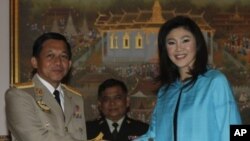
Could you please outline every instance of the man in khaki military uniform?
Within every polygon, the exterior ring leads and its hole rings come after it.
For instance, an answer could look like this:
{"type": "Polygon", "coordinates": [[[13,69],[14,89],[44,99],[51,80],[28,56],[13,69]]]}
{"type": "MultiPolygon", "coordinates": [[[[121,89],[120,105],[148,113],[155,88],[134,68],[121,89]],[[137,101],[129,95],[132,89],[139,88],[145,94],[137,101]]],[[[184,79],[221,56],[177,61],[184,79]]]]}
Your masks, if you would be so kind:
{"type": "Polygon", "coordinates": [[[71,49],[69,44],[63,35],[56,33],[45,33],[36,40],[33,46],[33,56],[31,59],[31,63],[35,71],[32,81],[28,83],[16,84],[6,92],[5,99],[6,97],[6,108],[7,124],[12,136],[12,140],[17,141],[86,141],[86,132],[84,112],[84,105],[82,95],[75,90],[61,83],[62,79],[67,75],[71,65],[71,49]],[[57,90],[54,97],[54,91],[57,90]]]}

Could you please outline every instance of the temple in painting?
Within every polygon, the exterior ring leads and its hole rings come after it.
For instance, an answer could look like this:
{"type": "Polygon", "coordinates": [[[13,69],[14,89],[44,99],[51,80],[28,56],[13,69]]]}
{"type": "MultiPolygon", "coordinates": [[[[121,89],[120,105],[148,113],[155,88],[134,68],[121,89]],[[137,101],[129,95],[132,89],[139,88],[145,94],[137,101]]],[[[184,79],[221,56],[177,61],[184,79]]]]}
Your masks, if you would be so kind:
{"type": "Polygon", "coordinates": [[[184,15],[189,17],[195,21],[199,26],[203,33],[209,48],[210,56],[209,60],[211,64],[213,62],[212,58],[213,54],[213,39],[215,30],[209,25],[203,17],[204,13],[197,14],[193,14],[189,11],[184,13],[179,13],[174,10],[166,10],[162,9],[159,1],[155,0],[151,10],[144,10],[140,9],[136,12],[131,12],[123,10],[121,13],[99,13],[97,18],[94,24],[100,33],[101,33],[102,39],[101,45],[102,49],[102,58],[103,62],[107,65],[118,65],[134,63],[156,63],[158,59],[157,54],[157,41],[158,31],[161,25],[166,21],[178,15],[184,15]]]}
{"type": "Polygon", "coordinates": [[[210,19],[211,25],[219,32],[217,32],[218,34],[229,33],[227,32],[237,34],[242,36],[242,34],[248,34],[250,33],[246,32],[250,30],[250,14],[248,13],[241,13],[239,12],[237,7],[235,7],[235,11],[231,13],[229,12],[218,13],[210,19]]]}

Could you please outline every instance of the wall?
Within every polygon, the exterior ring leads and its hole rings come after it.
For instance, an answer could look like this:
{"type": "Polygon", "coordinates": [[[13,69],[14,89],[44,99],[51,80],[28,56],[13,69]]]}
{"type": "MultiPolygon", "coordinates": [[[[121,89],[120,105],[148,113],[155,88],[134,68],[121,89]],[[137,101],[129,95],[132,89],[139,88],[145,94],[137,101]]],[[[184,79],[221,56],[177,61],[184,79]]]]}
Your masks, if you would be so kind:
{"type": "Polygon", "coordinates": [[[10,80],[9,82],[10,71],[10,67],[9,63],[10,59],[9,54],[10,56],[9,49],[10,47],[9,42],[10,38],[9,25],[9,0],[1,0],[0,9],[0,15],[1,19],[0,24],[0,69],[0,84],[1,82],[0,89],[0,141],[4,141],[4,135],[7,135],[6,123],[5,112],[5,107],[4,94],[6,90],[9,86],[10,80]]]}

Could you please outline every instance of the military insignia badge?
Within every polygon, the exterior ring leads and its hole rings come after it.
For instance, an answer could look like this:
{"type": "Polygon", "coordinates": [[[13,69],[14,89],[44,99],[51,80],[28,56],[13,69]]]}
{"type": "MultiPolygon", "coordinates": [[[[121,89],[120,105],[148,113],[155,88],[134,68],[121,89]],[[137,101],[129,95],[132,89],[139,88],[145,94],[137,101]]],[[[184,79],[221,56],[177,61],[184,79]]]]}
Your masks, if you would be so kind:
{"type": "Polygon", "coordinates": [[[44,111],[46,112],[50,112],[50,108],[43,102],[45,101],[39,100],[38,99],[37,103],[40,108],[44,111]]]}
{"type": "Polygon", "coordinates": [[[76,105],[74,109],[73,117],[74,116],[76,118],[81,118],[81,114],[79,105],[76,105]]]}
{"type": "Polygon", "coordinates": [[[129,120],[127,120],[127,123],[130,124],[132,122],[129,120]]]}
{"type": "Polygon", "coordinates": [[[41,97],[42,95],[43,97],[43,93],[42,89],[38,88],[35,88],[34,90],[36,95],[41,97]]]}
{"type": "Polygon", "coordinates": [[[36,96],[37,101],[36,99],[36,101],[39,107],[45,112],[50,112],[50,109],[42,99],[42,98],[44,94],[42,89],[40,88],[36,88],[34,89],[36,96]]]}
{"type": "Polygon", "coordinates": [[[130,135],[129,137],[128,135],[128,140],[133,140],[137,138],[137,136],[135,135],[130,135]]]}

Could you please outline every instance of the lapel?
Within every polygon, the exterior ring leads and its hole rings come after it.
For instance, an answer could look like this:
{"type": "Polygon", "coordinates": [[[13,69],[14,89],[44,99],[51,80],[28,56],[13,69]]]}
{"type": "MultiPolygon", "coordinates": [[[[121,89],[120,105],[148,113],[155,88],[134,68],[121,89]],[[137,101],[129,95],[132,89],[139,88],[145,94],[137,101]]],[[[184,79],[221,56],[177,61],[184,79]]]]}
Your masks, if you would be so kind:
{"type": "MultiPolygon", "coordinates": [[[[34,90],[35,92],[35,99],[36,101],[40,99],[49,107],[53,115],[54,114],[56,116],[56,120],[62,123],[64,123],[64,114],[60,106],[55,99],[48,89],[43,85],[37,77],[36,75],[35,75],[32,80],[35,84],[34,90]],[[39,91],[39,95],[38,93],[39,91]]],[[[63,125],[65,124],[60,124],[63,125]]]]}
{"type": "Polygon", "coordinates": [[[76,107],[72,107],[76,104],[72,101],[72,97],[69,93],[65,88],[63,85],[62,87],[64,94],[64,109],[65,121],[66,125],[68,125],[70,121],[71,120],[74,113],[73,114],[73,109],[75,110],[74,108],[76,107]]]}
{"type": "Polygon", "coordinates": [[[107,122],[105,118],[101,118],[101,119],[98,124],[101,126],[99,126],[101,131],[101,133],[102,131],[104,135],[104,139],[109,140],[113,139],[112,138],[112,135],[107,122]]]}
{"type": "Polygon", "coordinates": [[[130,123],[131,122],[127,116],[126,116],[123,121],[121,125],[120,129],[118,133],[118,140],[124,140],[124,139],[128,140],[128,135],[130,130],[134,130],[133,129],[129,129],[128,127],[130,123]]]}

